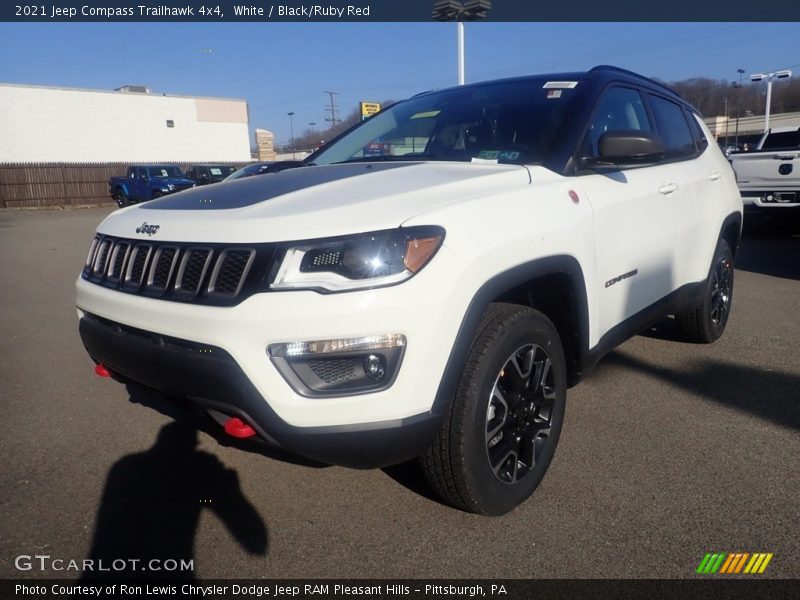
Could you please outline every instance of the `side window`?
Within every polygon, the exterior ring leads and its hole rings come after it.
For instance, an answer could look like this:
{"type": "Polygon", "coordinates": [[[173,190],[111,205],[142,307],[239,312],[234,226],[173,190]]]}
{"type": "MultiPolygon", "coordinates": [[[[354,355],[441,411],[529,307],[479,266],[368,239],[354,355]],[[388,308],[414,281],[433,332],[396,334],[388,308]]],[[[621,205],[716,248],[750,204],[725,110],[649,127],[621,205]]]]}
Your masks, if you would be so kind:
{"type": "Polygon", "coordinates": [[[651,132],[652,128],[640,93],[633,88],[621,87],[614,87],[605,91],[598,102],[588,131],[581,148],[581,156],[598,158],[598,141],[601,135],[609,131],[622,130],[634,130],[651,132]]]}
{"type": "Polygon", "coordinates": [[[700,117],[691,111],[685,111],[685,118],[689,121],[697,149],[699,152],[703,152],[708,146],[708,141],[702,128],[699,122],[700,117]]]}
{"type": "Polygon", "coordinates": [[[666,159],[684,159],[695,155],[697,151],[694,138],[685,117],[681,106],[660,96],[650,95],[650,102],[658,132],[664,142],[666,159]]]}

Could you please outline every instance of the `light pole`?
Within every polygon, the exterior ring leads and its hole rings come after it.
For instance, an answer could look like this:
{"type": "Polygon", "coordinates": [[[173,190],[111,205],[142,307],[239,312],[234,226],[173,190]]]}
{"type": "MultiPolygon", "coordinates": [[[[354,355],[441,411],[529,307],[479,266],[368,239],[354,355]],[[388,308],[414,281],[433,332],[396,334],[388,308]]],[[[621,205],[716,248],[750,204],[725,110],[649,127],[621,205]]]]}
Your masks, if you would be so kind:
{"type": "Polygon", "coordinates": [[[293,160],[295,157],[294,146],[293,123],[293,115],[296,114],[292,111],[287,113],[290,123],[290,144],[292,148],[292,152],[293,160]]]}
{"type": "Polygon", "coordinates": [[[431,16],[436,21],[450,21],[455,19],[457,23],[457,50],[458,62],[457,69],[458,85],[465,85],[465,58],[464,21],[472,21],[485,18],[492,7],[492,2],[488,0],[465,0],[463,3],[457,0],[437,0],[434,4],[431,16]]]}
{"type": "Polygon", "coordinates": [[[724,145],[727,150],[728,142],[729,123],[728,112],[728,98],[727,94],[724,98],[724,105],[725,127],[724,145]]]}
{"type": "Polygon", "coordinates": [[[776,72],[751,74],[749,79],[753,82],[767,80],[766,108],[765,113],[765,117],[764,132],[766,133],[769,128],[770,108],[771,102],[772,82],[773,78],[778,79],[790,78],[792,74],[790,70],[781,70],[776,72]]]}
{"type": "Polygon", "coordinates": [[[741,103],[742,83],[742,78],[745,70],[740,68],[736,70],[739,75],[739,83],[734,85],[737,89],[737,112],[735,132],[735,144],[734,144],[738,152],[738,142],[739,124],[741,103]]]}

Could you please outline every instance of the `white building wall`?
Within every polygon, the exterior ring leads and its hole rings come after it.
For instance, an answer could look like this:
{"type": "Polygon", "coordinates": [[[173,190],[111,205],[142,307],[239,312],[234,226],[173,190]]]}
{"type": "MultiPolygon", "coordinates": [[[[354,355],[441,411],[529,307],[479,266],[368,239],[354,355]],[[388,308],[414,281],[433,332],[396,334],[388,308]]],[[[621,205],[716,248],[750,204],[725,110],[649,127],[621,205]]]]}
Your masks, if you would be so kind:
{"type": "Polygon", "coordinates": [[[247,105],[244,101],[39,87],[0,84],[0,162],[185,162],[250,161],[247,105]],[[167,127],[167,120],[174,121],[174,128],[167,127]],[[198,106],[203,120],[198,121],[198,106]]]}

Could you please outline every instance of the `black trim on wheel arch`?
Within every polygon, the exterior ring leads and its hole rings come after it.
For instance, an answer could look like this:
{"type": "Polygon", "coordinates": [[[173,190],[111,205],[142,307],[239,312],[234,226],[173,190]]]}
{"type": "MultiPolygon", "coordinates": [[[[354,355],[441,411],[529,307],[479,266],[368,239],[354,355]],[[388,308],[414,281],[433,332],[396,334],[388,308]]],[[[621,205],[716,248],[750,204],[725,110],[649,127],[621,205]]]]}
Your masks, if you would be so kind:
{"type": "MultiPolygon", "coordinates": [[[[578,346],[577,369],[571,376],[569,385],[573,386],[589,374],[603,356],[628,339],[636,335],[657,321],[688,306],[693,306],[702,299],[706,281],[687,284],[618,324],[606,333],[594,347],[589,348],[589,330],[588,307],[584,277],[580,265],[574,257],[564,255],[545,258],[521,265],[494,277],[481,286],[470,303],[459,330],[438,389],[433,408],[438,413],[445,414],[454,393],[480,320],[489,304],[506,292],[526,282],[550,275],[562,273],[570,277],[576,292],[578,332],[578,346]]],[[[741,213],[733,213],[726,218],[721,229],[721,235],[731,223],[741,222],[741,213]]]]}
{"type": "Polygon", "coordinates": [[[230,354],[220,348],[160,335],[120,324],[85,313],[79,323],[80,336],[89,355],[121,378],[232,416],[238,416],[254,427],[261,437],[300,455],[320,462],[356,468],[376,468],[400,463],[421,455],[430,444],[441,426],[443,415],[433,411],[397,420],[339,426],[297,427],[287,423],[277,415],[230,354]]]}
{"type": "MultiPolygon", "coordinates": [[[[444,371],[433,405],[433,411],[445,414],[453,395],[482,316],[490,304],[503,294],[527,282],[550,275],[565,274],[570,277],[574,288],[578,311],[578,346],[582,351],[588,347],[589,329],[588,304],[584,276],[579,263],[574,257],[566,255],[558,255],[535,260],[515,267],[491,278],[480,287],[473,297],[463,318],[444,371]]],[[[583,371],[583,356],[579,356],[576,380],[570,383],[577,383],[583,371]]]]}
{"type": "MultiPolygon", "coordinates": [[[[732,244],[730,239],[729,244],[733,255],[736,256],[737,251],[741,238],[743,219],[743,213],[738,211],[731,213],[723,220],[717,240],[722,239],[729,228],[735,225],[736,229],[736,237],[732,244]]],[[[713,252],[716,252],[717,243],[715,243],[713,252]]]]}

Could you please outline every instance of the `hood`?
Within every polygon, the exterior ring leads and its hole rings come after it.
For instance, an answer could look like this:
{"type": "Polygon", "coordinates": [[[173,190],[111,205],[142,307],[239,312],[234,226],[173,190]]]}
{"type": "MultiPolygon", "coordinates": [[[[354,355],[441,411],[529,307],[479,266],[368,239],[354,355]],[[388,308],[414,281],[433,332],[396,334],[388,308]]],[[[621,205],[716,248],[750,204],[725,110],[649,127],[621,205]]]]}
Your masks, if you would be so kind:
{"type": "Polygon", "coordinates": [[[151,182],[156,183],[160,183],[166,185],[175,185],[179,186],[190,185],[196,183],[192,180],[184,177],[167,177],[165,178],[155,178],[151,179],[151,182]]]}
{"type": "Polygon", "coordinates": [[[154,235],[157,241],[243,243],[308,239],[392,228],[420,213],[450,202],[517,189],[530,183],[530,174],[524,166],[434,162],[418,163],[394,162],[390,163],[361,163],[297,168],[263,176],[238,179],[210,186],[198,187],[116,212],[109,216],[98,229],[103,233],[122,237],[147,239],[148,235],[135,230],[153,231],[142,224],[158,226],[154,235]]]}

